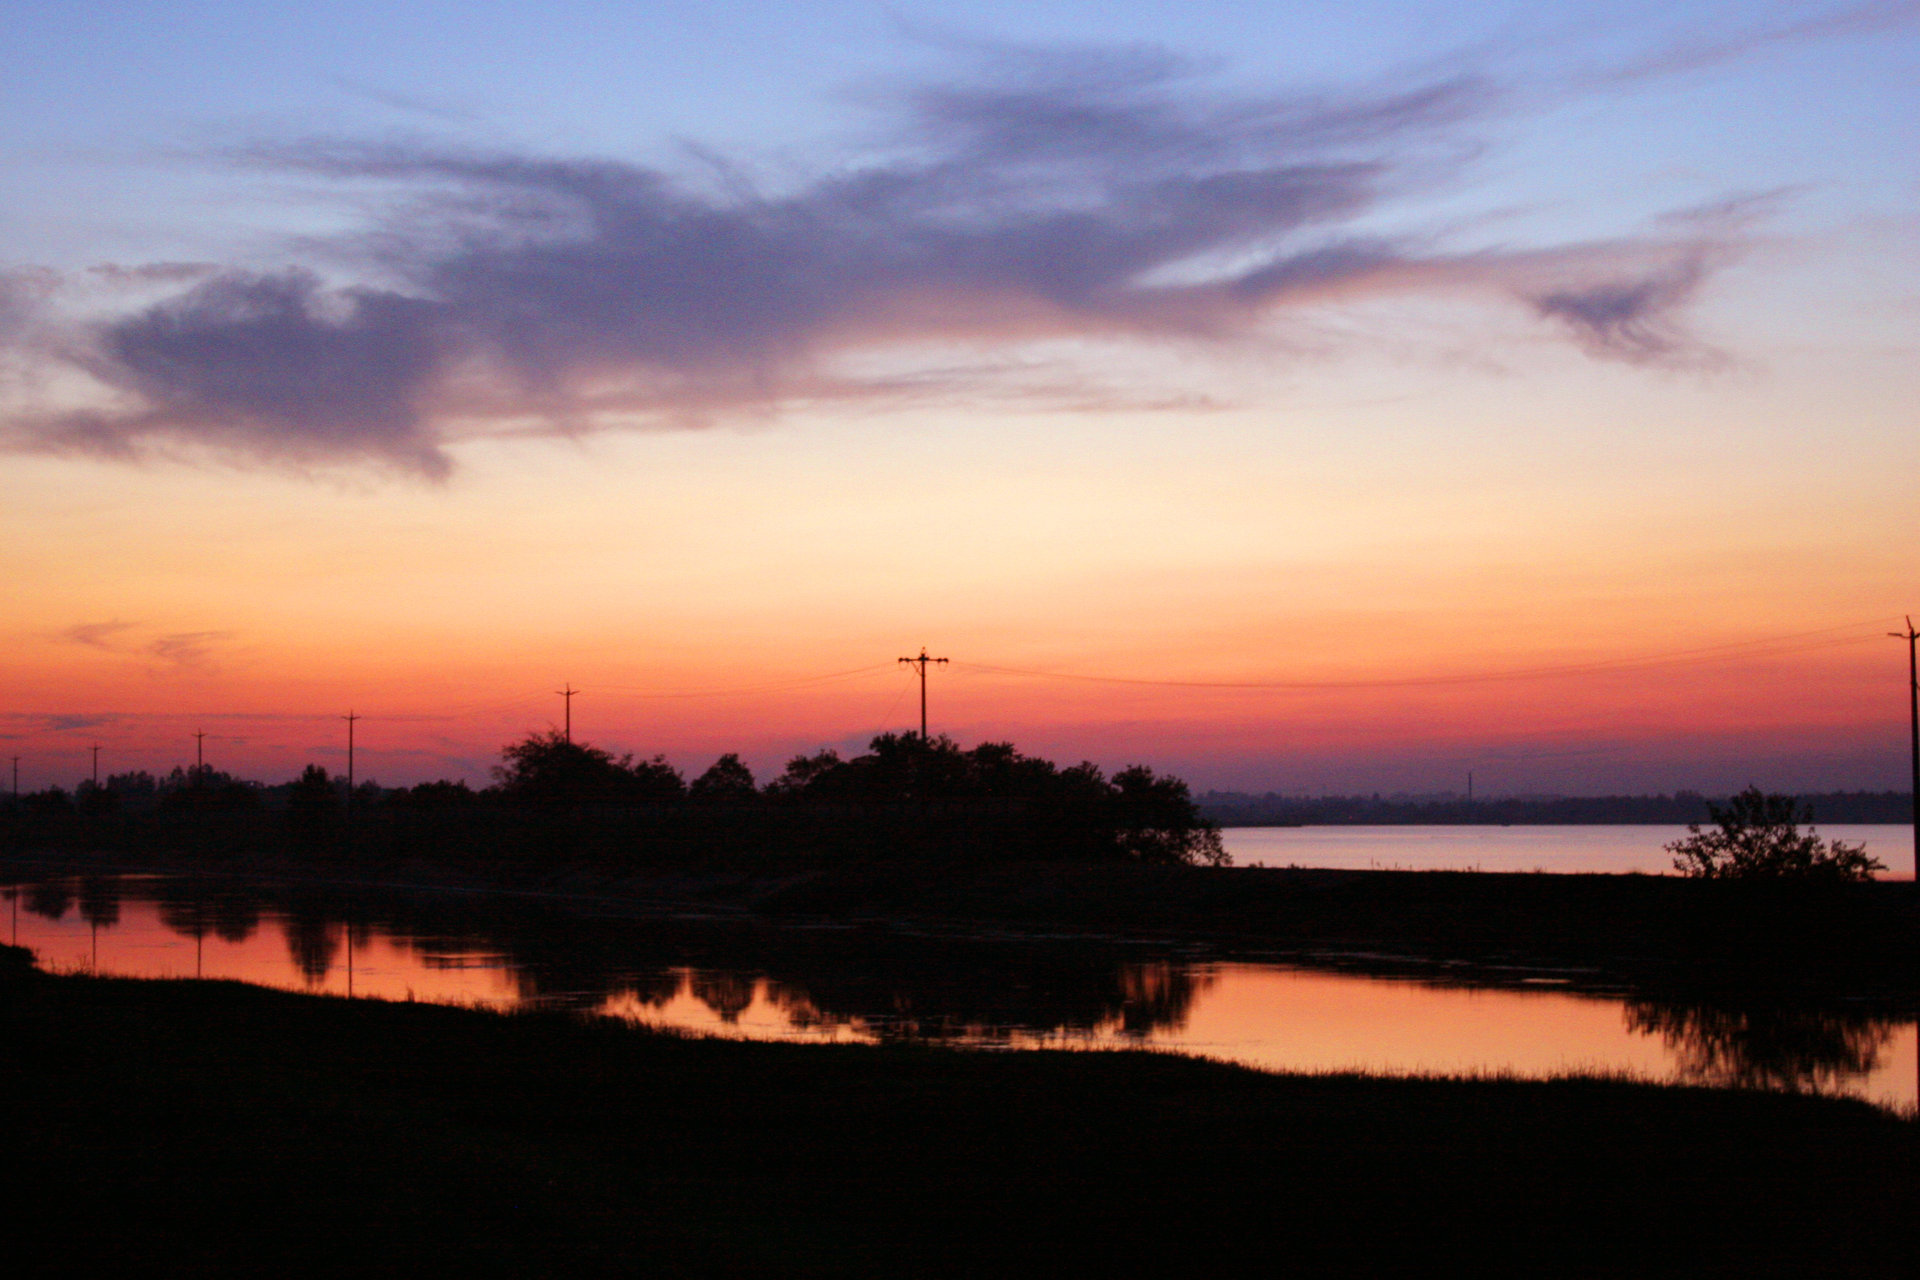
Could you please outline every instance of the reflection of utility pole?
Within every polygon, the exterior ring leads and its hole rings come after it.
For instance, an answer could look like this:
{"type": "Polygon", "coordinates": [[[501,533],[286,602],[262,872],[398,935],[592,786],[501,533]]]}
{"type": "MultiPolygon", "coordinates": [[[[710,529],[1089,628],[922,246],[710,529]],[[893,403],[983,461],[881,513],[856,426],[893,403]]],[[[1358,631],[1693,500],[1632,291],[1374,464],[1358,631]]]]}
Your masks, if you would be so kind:
{"type": "Polygon", "coordinates": [[[567,743],[571,744],[571,698],[580,691],[572,690],[570,681],[564,689],[555,693],[564,698],[564,738],[567,743]]]}
{"type": "Polygon", "coordinates": [[[1913,823],[1916,880],[1920,882],[1920,663],[1916,663],[1916,641],[1920,641],[1920,633],[1916,632],[1911,615],[1906,618],[1907,628],[1904,633],[1889,633],[1892,637],[1905,639],[1909,646],[1909,659],[1911,758],[1911,795],[1914,808],[1913,823]]]}
{"type": "Polygon", "coordinates": [[[928,741],[927,708],[927,667],[929,663],[945,664],[950,660],[946,657],[930,658],[924,645],[918,657],[901,657],[898,662],[917,667],[920,681],[920,738],[923,744],[928,741]]]}

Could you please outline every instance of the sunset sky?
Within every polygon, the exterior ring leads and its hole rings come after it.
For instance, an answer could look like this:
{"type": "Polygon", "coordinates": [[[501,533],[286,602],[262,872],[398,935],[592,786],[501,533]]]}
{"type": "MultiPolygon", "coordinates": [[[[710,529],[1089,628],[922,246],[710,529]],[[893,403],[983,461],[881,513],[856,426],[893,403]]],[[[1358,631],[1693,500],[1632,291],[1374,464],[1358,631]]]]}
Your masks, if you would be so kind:
{"type": "Polygon", "coordinates": [[[767,779],[789,755],[917,724],[917,685],[896,659],[928,646],[933,729],[1111,768],[1142,761],[1208,787],[1295,792],[1445,791],[1590,793],[1906,787],[1906,651],[1887,636],[1920,601],[1920,3],[1241,3],[589,3],[0,3],[10,54],[0,101],[0,572],[6,584],[0,734],[27,790],[102,774],[191,763],[198,729],[216,766],[276,782],[310,761],[340,769],[352,709],[362,778],[485,780],[503,742],[559,723],[569,682],[576,737],[699,771],[731,749],[767,779]]]}

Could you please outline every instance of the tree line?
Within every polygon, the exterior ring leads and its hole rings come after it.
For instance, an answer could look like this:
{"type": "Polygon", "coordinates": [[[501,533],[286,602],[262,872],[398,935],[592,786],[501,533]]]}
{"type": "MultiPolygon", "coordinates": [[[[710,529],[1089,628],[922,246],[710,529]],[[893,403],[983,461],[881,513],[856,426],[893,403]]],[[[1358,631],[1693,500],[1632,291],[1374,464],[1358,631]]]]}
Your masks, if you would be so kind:
{"type": "Polygon", "coordinates": [[[315,763],[287,783],[265,787],[203,766],[166,775],[120,774],[69,793],[54,787],[0,807],[0,827],[15,847],[67,837],[160,839],[168,832],[226,831],[256,838],[275,833],[316,850],[351,837],[361,851],[536,852],[543,847],[566,855],[613,862],[764,850],[799,856],[833,855],[950,857],[1010,861],[1061,861],[1220,865],[1227,861],[1217,827],[1200,813],[1184,780],[1136,764],[1108,776],[1091,762],[1063,767],[1000,742],[963,749],[950,738],[888,733],[872,739],[866,752],[844,758],[832,749],[796,756],[763,787],[737,753],[728,753],[690,781],[662,756],[619,755],[549,730],[506,744],[487,788],[443,780],[400,789],[365,782],[348,793],[342,780],[315,763]]]}

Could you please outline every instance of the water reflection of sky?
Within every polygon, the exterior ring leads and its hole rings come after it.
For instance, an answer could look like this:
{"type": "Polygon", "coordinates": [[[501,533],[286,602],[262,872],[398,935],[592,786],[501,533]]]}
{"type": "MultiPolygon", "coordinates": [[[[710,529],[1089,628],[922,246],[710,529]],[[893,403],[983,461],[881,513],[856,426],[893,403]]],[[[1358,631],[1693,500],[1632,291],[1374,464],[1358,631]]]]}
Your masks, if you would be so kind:
{"type": "MultiPolygon", "coordinates": [[[[1672,859],[1663,846],[1688,836],[1685,825],[1613,825],[1543,826],[1335,826],[1226,828],[1222,842],[1236,866],[1293,866],[1348,869],[1475,870],[1492,872],[1621,873],[1671,874],[1672,859]]],[[[1907,825],[1863,824],[1817,824],[1820,836],[1860,845],[1890,868],[1883,879],[1912,879],[1913,833],[1907,825]]]]}
{"type": "Polygon", "coordinates": [[[537,941],[427,930],[361,916],[351,930],[323,904],[198,897],[160,881],[68,882],[11,892],[1,923],[51,971],[230,979],[293,990],[502,1008],[530,999],[601,1011],[651,1026],[743,1038],[843,1042],[922,1038],[1010,1048],[1152,1046],[1278,1070],[1485,1073],[1538,1077],[1570,1072],[1608,1072],[1661,1082],[1679,1079],[1825,1089],[1912,1109],[1920,1067],[1915,1025],[1842,1013],[1640,1003],[1548,987],[1475,988],[1253,963],[1193,963],[1099,956],[1041,961],[976,941],[942,945],[819,930],[798,955],[784,949],[766,962],[661,963],[659,947],[640,941],[659,922],[576,922],[537,941]],[[553,958],[571,942],[598,954],[587,960],[553,958]]]}

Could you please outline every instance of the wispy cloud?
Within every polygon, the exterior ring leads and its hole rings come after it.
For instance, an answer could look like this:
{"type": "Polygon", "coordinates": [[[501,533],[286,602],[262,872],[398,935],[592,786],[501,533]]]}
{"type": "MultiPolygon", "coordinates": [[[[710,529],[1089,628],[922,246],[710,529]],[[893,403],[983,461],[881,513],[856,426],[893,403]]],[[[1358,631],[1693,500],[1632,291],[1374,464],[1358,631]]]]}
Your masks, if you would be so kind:
{"type": "Polygon", "coordinates": [[[1811,13],[1784,12],[1778,17],[1765,16],[1735,25],[1719,25],[1685,34],[1645,54],[1608,69],[1603,78],[1620,84],[1703,71],[1741,61],[1767,51],[1849,37],[1868,36],[1920,24],[1920,0],[1870,0],[1864,3],[1815,8],[1811,13]]]}
{"type": "Polygon", "coordinates": [[[1608,281],[1590,286],[1544,292],[1531,299],[1540,315],[1562,322],[1590,354],[1648,364],[1696,363],[1712,355],[1682,332],[1674,322],[1680,308],[1697,291],[1707,271],[1703,257],[1688,258],[1641,277],[1608,281]]]}
{"type": "Polygon", "coordinates": [[[176,670],[188,669],[202,671],[210,669],[215,652],[222,643],[232,638],[232,633],[223,631],[199,631],[162,635],[152,640],[143,648],[146,654],[176,670]]]}
{"type": "Polygon", "coordinates": [[[115,620],[79,623],[61,630],[56,637],[59,641],[125,657],[138,658],[169,672],[210,671],[219,648],[234,638],[232,631],[210,630],[151,634],[139,623],[115,620]]]}
{"type": "Polygon", "coordinates": [[[130,631],[134,630],[137,624],[119,621],[81,623],[67,628],[60,633],[60,639],[86,647],[111,651],[118,647],[117,642],[130,631]]]}
{"type": "MultiPolygon", "coordinates": [[[[954,381],[926,371],[967,369],[1045,341],[1250,343],[1332,302],[1465,294],[1530,312],[1596,357],[1645,364],[1701,364],[1705,350],[1685,329],[1684,312],[1739,238],[1728,221],[1655,224],[1605,241],[1466,251],[1376,230],[1471,164],[1474,124],[1498,108],[1500,86],[1458,68],[1403,85],[1259,97],[1215,92],[1201,72],[1162,52],[1010,53],[976,76],[883,93],[880,141],[834,168],[763,191],[744,167],[708,156],[719,184],[623,163],[323,140],[260,143],[231,158],[248,166],[392,187],[402,207],[327,252],[359,261],[362,284],[334,286],[310,270],[209,272],[199,266],[141,268],[143,285],[179,281],[176,292],[97,324],[66,353],[100,388],[95,404],[16,414],[1,436],[10,446],[128,458],[184,447],[291,464],[370,461],[435,479],[451,472],[450,444],[471,434],[643,425],[688,426],[811,400],[895,397],[954,381]],[[891,358],[921,367],[868,373],[891,358]]],[[[1913,6],[1875,4],[1831,22],[1890,21],[1913,6]]],[[[1156,398],[1178,402],[1196,389],[1173,387],[1156,398]]],[[[1673,67],[1710,56],[1670,51],[1673,67]]]]}

